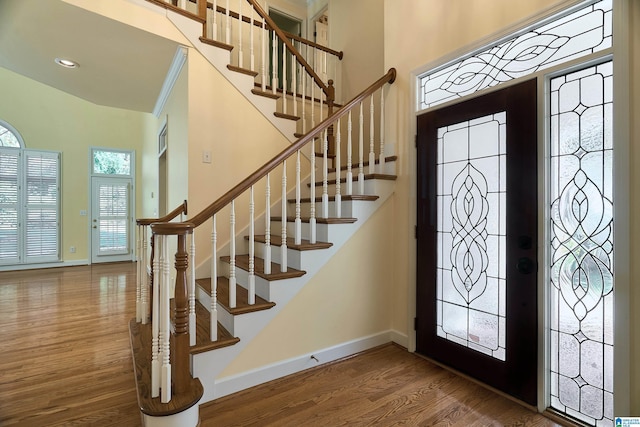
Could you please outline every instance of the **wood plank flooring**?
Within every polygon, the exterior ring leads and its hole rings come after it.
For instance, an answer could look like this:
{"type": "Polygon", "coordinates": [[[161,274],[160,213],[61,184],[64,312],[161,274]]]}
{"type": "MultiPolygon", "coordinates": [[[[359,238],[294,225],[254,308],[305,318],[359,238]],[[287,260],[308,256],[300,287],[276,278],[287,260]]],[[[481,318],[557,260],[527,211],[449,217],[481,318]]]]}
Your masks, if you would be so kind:
{"type": "Polygon", "coordinates": [[[201,427],[228,426],[398,426],[558,426],[554,422],[476,384],[429,362],[396,345],[389,344],[348,359],[290,376],[201,405],[201,427]]]}
{"type": "MultiPolygon", "coordinates": [[[[135,314],[135,263],[122,263],[17,272],[0,272],[0,422],[0,426],[140,426],[129,341],[128,322],[135,314]]],[[[553,422],[485,389],[428,362],[394,345],[387,345],[346,360],[307,371],[211,402],[201,407],[201,426],[314,426],[361,425],[479,426],[491,425],[528,426],[555,426],[553,422]]]]}
{"type": "Polygon", "coordinates": [[[58,268],[17,272],[0,272],[0,382],[0,426],[138,426],[141,422],[138,410],[129,340],[128,321],[135,316],[135,263],[58,268]]]}

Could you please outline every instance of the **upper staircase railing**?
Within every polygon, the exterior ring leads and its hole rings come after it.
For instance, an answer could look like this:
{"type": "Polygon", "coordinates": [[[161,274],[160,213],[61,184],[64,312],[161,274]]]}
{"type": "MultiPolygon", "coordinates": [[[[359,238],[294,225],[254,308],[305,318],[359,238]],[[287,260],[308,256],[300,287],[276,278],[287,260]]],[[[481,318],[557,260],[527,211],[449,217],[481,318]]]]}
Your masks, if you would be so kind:
{"type": "Polygon", "coordinates": [[[236,308],[236,261],[238,245],[246,244],[241,233],[248,232],[247,248],[248,270],[247,288],[249,305],[256,301],[255,276],[287,271],[287,247],[294,244],[299,245],[303,239],[315,244],[317,239],[316,223],[327,223],[333,218],[344,218],[340,201],[366,194],[365,177],[386,177],[384,134],[384,91],[386,83],[393,84],[397,72],[393,68],[353,99],[278,154],[187,222],[177,223],[151,223],[154,246],[153,271],[159,285],[153,288],[152,320],[151,397],[160,396],[163,403],[169,403],[172,393],[181,393],[180,387],[191,382],[189,371],[189,345],[195,345],[195,231],[204,224],[211,224],[211,248],[210,341],[217,341],[218,306],[217,297],[218,264],[221,255],[228,255],[229,269],[229,308],[236,308]],[[170,311],[169,237],[173,235],[177,236],[174,308],[170,311]],[[220,227],[228,231],[229,242],[222,251],[218,246],[218,228],[217,219],[225,216],[229,218],[228,227],[220,227]],[[332,127],[336,133],[335,168],[329,168],[328,132],[332,127]],[[264,244],[262,258],[255,254],[254,242],[258,234],[263,234],[264,244]],[[273,175],[279,177],[281,184],[278,192],[272,195],[271,184],[273,175]],[[240,215],[247,221],[240,224],[235,209],[248,206],[248,215],[240,215]],[[273,257],[279,264],[272,263],[272,221],[279,229],[273,231],[277,245],[274,249],[273,257]],[[309,198],[302,199],[303,186],[308,189],[309,198]],[[316,183],[316,169],[320,169],[322,180],[316,183]],[[340,168],[342,156],[346,156],[346,167],[340,168]],[[290,200],[295,208],[289,213],[287,207],[290,200]],[[321,187],[320,197],[316,197],[316,186],[321,187]],[[302,229],[302,221],[308,223],[308,228],[302,229]],[[330,181],[329,174],[335,174],[335,178],[330,181]],[[169,325],[172,319],[174,323],[173,331],[169,325]],[[321,162],[315,161],[318,156],[323,157],[321,162]],[[240,233],[235,233],[237,228],[244,228],[240,233]],[[187,236],[191,236],[191,245],[187,241],[187,236]],[[357,161],[353,157],[354,152],[358,154],[357,161]],[[329,185],[334,188],[329,195],[329,185]],[[330,212],[330,199],[333,205],[330,212]]]}
{"type": "MultiPolygon", "coordinates": [[[[230,10],[230,0],[214,0],[210,2],[203,0],[148,0],[197,20],[203,24],[203,35],[200,41],[231,51],[230,69],[251,75],[256,79],[254,94],[280,99],[277,116],[299,121],[298,132],[301,136],[326,117],[333,113],[336,96],[334,84],[340,71],[342,53],[280,29],[266,11],[254,0],[235,0],[237,11],[230,10]]],[[[332,151],[332,138],[330,131],[330,147],[332,151]]]]}

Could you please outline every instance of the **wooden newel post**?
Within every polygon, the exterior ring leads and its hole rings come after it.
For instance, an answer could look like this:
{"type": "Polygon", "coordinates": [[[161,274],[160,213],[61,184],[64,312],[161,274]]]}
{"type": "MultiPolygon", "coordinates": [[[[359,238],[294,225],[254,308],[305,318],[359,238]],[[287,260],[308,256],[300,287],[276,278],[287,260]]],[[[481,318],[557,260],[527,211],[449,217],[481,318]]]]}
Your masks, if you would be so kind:
{"type": "MultiPolygon", "coordinates": [[[[334,112],[335,92],[334,82],[331,78],[328,82],[327,93],[327,98],[326,100],[328,108],[328,117],[332,116],[334,112]]],[[[328,128],[328,153],[331,157],[335,155],[335,142],[334,129],[333,124],[328,128]]]]}
{"type": "Polygon", "coordinates": [[[171,338],[172,343],[170,352],[172,369],[171,370],[173,394],[179,394],[188,391],[191,381],[189,353],[190,342],[189,337],[189,319],[187,269],[189,263],[186,242],[187,234],[192,234],[194,226],[190,223],[156,223],[152,225],[153,234],[168,235],[177,235],[177,246],[175,258],[176,277],[174,295],[174,309],[172,317],[174,326],[171,338]]]}
{"type": "MultiPolygon", "coordinates": [[[[187,391],[190,383],[189,343],[189,324],[188,301],[187,275],[188,259],[188,254],[186,248],[186,234],[178,234],[178,240],[177,251],[175,257],[175,266],[176,270],[174,324],[175,359],[173,363],[174,369],[174,387],[176,393],[182,393],[187,391]]],[[[192,227],[188,232],[192,233],[192,227]]]]}

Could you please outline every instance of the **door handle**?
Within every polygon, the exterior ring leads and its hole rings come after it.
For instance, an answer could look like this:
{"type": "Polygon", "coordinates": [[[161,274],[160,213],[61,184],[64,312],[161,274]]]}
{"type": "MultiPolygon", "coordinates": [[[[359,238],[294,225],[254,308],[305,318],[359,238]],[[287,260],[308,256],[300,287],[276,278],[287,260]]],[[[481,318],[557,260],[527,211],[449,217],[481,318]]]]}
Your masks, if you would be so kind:
{"type": "Polygon", "coordinates": [[[519,258],[517,262],[516,267],[520,273],[525,274],[529,274],[533,272],[535,268],[535,264],[530,258],[526,257],[521,257],[523,258],[519,258]]]}

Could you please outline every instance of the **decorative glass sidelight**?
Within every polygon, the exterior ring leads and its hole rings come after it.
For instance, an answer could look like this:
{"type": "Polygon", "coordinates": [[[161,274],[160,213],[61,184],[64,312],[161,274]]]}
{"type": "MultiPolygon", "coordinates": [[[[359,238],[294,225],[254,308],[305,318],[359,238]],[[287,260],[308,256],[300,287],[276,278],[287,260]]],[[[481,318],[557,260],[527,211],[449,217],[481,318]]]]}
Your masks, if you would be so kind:
{"type": "Polygon", "coordinates": [[[539,70],[547,68],[611,47],[612,43],[612,0],[602,0],[586,6],[562,17],[553,17],[551,21],[542,23],[527,31],[516,34],[508,39],[464,57],[418,78],[419,90],[419,102],[418,109],[426,109],[445,102],[457,99],[504,82],[534,73],[539,70]]]}
{"type": "Polygon", "coordinates": [[[506,112],[501,112],[438,129],[437,156],[437,205],[438,211],[437,236],[437,335],[444,338],[501,360],[506,358],[505,334],[506,328],[506,112]]]}
{"type": "Polygon", "coordinates": [[[612,128],[613,92],[612,61],[551,79],[551,175],[550,179],[551,221],[550,261],[551,355],[551,407],[592,425],[613,425],[613,419],[613,213],[612,128]]]}

